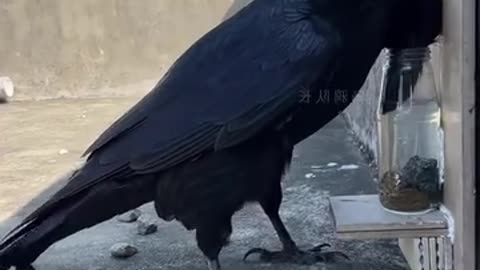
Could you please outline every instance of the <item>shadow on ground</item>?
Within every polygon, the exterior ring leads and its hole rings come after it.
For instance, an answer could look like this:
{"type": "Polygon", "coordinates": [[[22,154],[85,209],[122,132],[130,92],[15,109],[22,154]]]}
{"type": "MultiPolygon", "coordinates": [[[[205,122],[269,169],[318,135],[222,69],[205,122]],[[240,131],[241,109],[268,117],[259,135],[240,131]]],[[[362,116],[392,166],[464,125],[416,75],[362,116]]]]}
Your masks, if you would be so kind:
{"type": "MultiPolygon", "coordinates": [[[[348,134],[343,118],[339,117],[315,135],[296,147],[293,164],[284,182],[284,199],[280,213],[300,247],[309,247],[326,242],[350,255],[353,261],[310,266],[276,265],[242,262],[243,255],[250,247],[280,248],[280,244],[268,220],[257,205],[249,205],[234,216],[232,242],[221,254],[221,261],[225,270],[270,269],[284,270],[289,269],[387,270],[408,269],[395,241],[340,241],[335,238],[327,197],[334,195],[375,193],[375,186],[368,166],[354,146],[352,139],[348,134]]],[[[95,100],[63,100],[17,103],[0,106],[2,138],[0,138],[0,164],[5,164],[0,167],[0,236],[63,184],[55,177],[68,171],[91,141],[119,115],[134,103],[134,99],[101,99],[95,100]]],[[[196,246],[193,233],[187,231],[176,222],[169,223],[158,220],[159,230],[150,236],[137,236],[135,224],[121,223],[113,219],[73,235],[55,244],[34,263],[37,269],[60,270],[113,269],[123,270],[162,269],[178,270],[182,269],[201,270],[206,269],[203,257],[196,246]],[[110,246],[119,242],[128,242],[140,249],[138,254],[126,260],[111,259],[109,252],[110,246]]],[[[148,215],[155,215],[151,203],[140,207],[148,215]]]]}

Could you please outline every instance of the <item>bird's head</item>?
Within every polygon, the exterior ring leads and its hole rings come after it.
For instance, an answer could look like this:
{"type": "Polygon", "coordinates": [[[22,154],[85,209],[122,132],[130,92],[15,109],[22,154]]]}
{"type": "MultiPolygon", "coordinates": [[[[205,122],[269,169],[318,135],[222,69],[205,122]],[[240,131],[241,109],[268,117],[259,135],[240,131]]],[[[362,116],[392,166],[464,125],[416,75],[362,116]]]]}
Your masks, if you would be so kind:
{"type": "Polygon", "coordinates": [[[442,0],[395,0],[391,12],[385,47],[390,48],[404,48],[425,47],[434,42],[437,37],[441,34],[442,24],[442,0]]]}
{"type": "Polygon", "coordinates": [[[385,48],[405,48],[424,47],[430,45],[440,35],[442,26],[442,0],[309,0],[314,9],[314,13],[322,17],[327,18],[341,25],[347,29],[354,29],[355,25],[355,21],[359,19],[368,21],[368,23],[385,24],[386,30],[385,48]]]}

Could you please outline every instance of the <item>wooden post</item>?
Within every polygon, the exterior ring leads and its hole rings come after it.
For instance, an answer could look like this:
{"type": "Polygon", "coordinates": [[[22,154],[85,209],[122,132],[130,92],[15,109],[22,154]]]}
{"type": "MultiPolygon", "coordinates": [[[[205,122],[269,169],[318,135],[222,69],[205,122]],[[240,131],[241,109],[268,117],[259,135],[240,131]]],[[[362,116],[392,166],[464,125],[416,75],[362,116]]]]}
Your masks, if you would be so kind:
{"type": "Polygon", "coordinates": [[[445,133],[445,205],[452,213],[454,220],[453,247],[454,259],[454,268],[460,270],[475,270],[475,264],[475,150],[475,134],[474,130],[475,122],[474,108],[475,94],[474,74],[475,62],[475,0],[466,0],[460,1],[444,0],[444,40],[442,53],[443,57],[443,76],[442,80],[443,86],[442,100],[443,122],[445,133]]]}

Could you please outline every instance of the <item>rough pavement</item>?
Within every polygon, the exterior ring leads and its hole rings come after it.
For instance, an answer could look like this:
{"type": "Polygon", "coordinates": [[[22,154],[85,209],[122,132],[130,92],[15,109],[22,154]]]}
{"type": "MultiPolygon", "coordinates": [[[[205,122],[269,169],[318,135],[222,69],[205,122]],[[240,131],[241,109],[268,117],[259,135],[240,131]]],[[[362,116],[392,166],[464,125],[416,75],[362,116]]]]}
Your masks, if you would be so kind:
{"type": "MultiPolygon", "coordinates": [[[[311,266],[277,265],[241,262],[243,255],[250,247],[280,248],[280,244],[268,220],[257,205],[249,205],[234,216],[232,242],[221,254],[221,261],[225,270],[269,269],[284,270],[291,269],[308,270],[321,269],[388,270],[408,269],[395,241],[341,241],[336,239],[333,230],[333,223],[329,210],[328,195],[375,193],[375,187],[369,168],[352,142],[352,138],[348,134],[343,118],[339,117],[322,130],[304,142],[296,148],[292,166],[284,182],[284,199],[281,210],[281,215],[294,238],[301,247],[308,247],[326,242],[350,255],[353,261],[311,266]]],[[[109,100],[61,100],[26,103],[13,103],[0,106],[0,129],[2,133],[0,142],[0,237],[24,215],[41,202],[61,184],[54,182],[55,177],[70,168],[88,144],[111,122],[123,111],[136,101],[131,99],[113,99],[109,100]]],[[[192,232],[187,232],[179,223],[158,221],[158,232],[145,236],[137,235],[136,223],[123,223],[114,219],[73,235],[55,244],[33,264],[39,270],[91,270],[96,269],[141,270],[145,269],[206,270],[204,259],[197,247],[192,232]],[[110,246],[120,242],[129,242],[138,248],[138,254],[126,260],[110,258],[110,246]]],[[[141,206],[143,212],[154,215],[152,204],[141,206]]]]}

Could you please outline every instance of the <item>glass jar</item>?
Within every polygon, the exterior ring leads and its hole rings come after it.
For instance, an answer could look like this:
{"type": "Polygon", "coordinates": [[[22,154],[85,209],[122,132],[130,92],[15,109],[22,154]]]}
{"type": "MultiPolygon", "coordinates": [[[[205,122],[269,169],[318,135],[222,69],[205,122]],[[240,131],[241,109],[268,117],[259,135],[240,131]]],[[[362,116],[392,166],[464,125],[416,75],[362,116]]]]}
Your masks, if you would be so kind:
{"type": "Polygon", "coordinates": [[[386,62],[383,68],[383,73],[381,85],[381,94],[377,112],[379,148],[379,196],[382,206],[389,211],[402,214],[419,214],[427,212],[435,207],[441,198],[441,188],[439,173],[440,162],[443,157],[440,120],[441,114],[433,70],[430,59],[430,49],[426,48],[396,49],[387,49],[386,62]]]}

